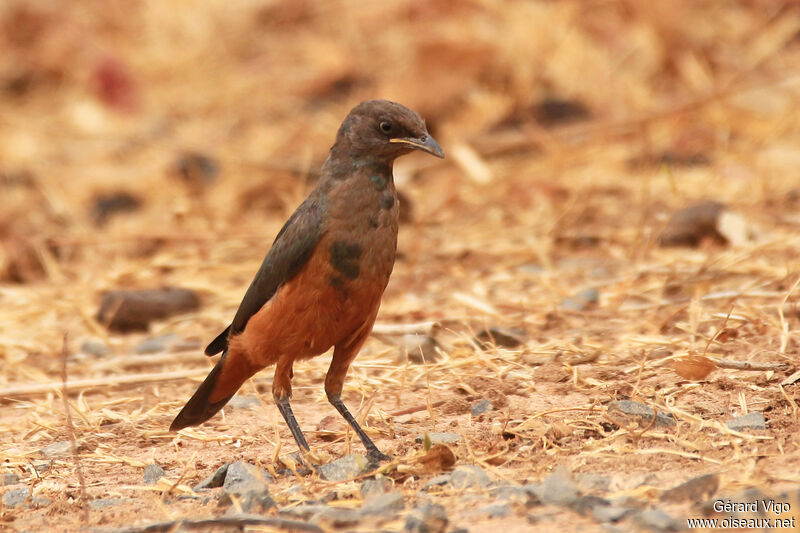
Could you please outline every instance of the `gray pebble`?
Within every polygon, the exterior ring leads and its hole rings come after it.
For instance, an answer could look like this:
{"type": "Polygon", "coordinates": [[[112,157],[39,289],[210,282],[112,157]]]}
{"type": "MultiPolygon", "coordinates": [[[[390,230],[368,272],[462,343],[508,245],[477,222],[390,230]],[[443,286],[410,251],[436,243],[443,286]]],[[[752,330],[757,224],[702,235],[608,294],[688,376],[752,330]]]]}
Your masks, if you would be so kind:
{"type": "Polygon", "coordinates": [[[507,500],[516,503],[527,503],[529,499],[529,491],[524,487],[517,485],[503,485],[492,490],[490,493],[500,500],[507,500]]]}
{"type": "Polygon", "coordinates": [[[545,270],[541,265],[537,264],[524,264],[517,267],[516,270],[521,273],[538,275],[543,273],[545,270]]]}
{"type": "Polygon", "coordinates": [[[666,531],[678,531],[683,529],[683,524],[660,509],[639,511],[633,517],[634,522],[640,527],[659,532],[666,531]]]}
{"type": "Polygon", "coordinates": [[[3,506],[9,508],[16,508],[25,502],[30,497],[30,489],[26,486],[25,488],[15,489],[5,492],[2,497],[3,506]]]}
{"type": "Polygon", "coordinates": [[[450,482],[453,475],[449,473],[445,473],[436,476],[427,481],[424,487],[426,489],[433,487],[442,486],[450,482]]]}
{"type": "MultiPolygon", "coordinates": [[[[443,432],[428,432],[427,435],[432,445],[433,444],[452,444],[463,440],[463,437],[459,434],[443,432]]],[[[425,437],[424,436],[419,436],[414,440],[418,443],[422,443],[425,437]]]]}
{"type": "Polygon", "coordinates": [[[365,472],[368,466],[368,461],[363,455],[357,454],[351,454],[339,459],[323,465],[319,467],[320,476],[325,480],[332,481],[341,481],[354,478],[365,472]]]}
{"type": "Polygon", "coordinates": [[[157,483],[160,478],[166,476],[166,473],[162,467],[156,464],[149,464],[145,466],[143,474],[143,483],[146,485],[153,485],[157,483]]]}
{"type": "Polygon", "coordinates": [[[68,441],[61,441],[49,445],[42,448],[39,451],[42,456],[49,459],[63,456],[71,452],[71,443],[68,441]]]}
{"type": "Polygon", "coordinates": [[[2,486],[12,485],[19,483],[20,478],[17,474],[11,473],[4,473],[2,479],[2,486]]]}
{"type": "MultiPolygon", "coordinates": [[[[238,503],[242,513],[265,513],[274,508],[278,508],[276,504],[269,494],[268,490],[265,488],[261,490],[247,492],[238,496],[238,503]]],[[[231,494],[222,494],[218,502],[219,507],[227,506],[232,504],[231,494]]],[[[238,510],[235,506],[230,508],[226,514],[230,515],[239,514],[238,510]]]]}
{"type": "Polygon", "coordinates": [[[471,487],[478,487],[483,488],[487,487],[491,484],[491,480],[484,470],[479,467],[472,465],[463,465],[458,467],[452,472],[450,480],[451,485],[456,489],[463,489],[471,487]]]}
{"type": "Polygon", "coordinates": [[[688,501],[693,502],[698,502],[710,497],[717,491],[720,481],[719,475],[715,474],[706,474],[691,479],[672,488],[663,492],[660,497],[661,501],[674,502],[688,501]]]}
{"type": "Polygon", "coordinates": [[[361,512],[353,509],[339,508],[330,507],[326,505],[300,505],[295,507],[291,507],[280,510],[279,515],[295,519],[316,523],[323,522],[329,526],[334,528],[351,527],[359,523],[362,517],[361,512]]]}
{"type": "Polygon", "coordinates": [[[243,409],[248,409],[257,408],[260,404],[259,398],[252,396],[248,396],[236,395],[229,401],[227,405],[231,407],[243,409]]]}
{"type": "Polygon", "coordinates": [[[130,499],[112,498],[101,499],[93,500],[89,502],[89,507],[94,510],[102,509],[115,506],[131,501],[130,499]]]}
{"type": "Polygon", "coordinates": [[[447,529],[449,522],[444,506],[437,504],[431,504],[429,503],[417,509],[407,516],[404,526],[405,533],[444,533],[447,529]]]}
{"type": "Polygon", "coordinates": [[[525,331],[517,328],[495,327],[491,327],[477,334],[475,339],[477,343],[486,348],[494,346],[509,348],[515,348],[525,343],[527,339],[527,335],[525,331]]]}
{"type": "Polygon", "coordinates": [[[597,304],[599,300],[599,292],[595,288],[590,288],[581,291],[574,295],[563,299],[560,305],[561,310],[574,311],[582,311],[597,304]]]}
{"type": "MultiPolygon", "coordinates": [[[[624,414],[636,416],[642,419],[643,423],[649,424],[653,417],[653,409],[642,403],[629,400],[613,401],[608,404],[609,411],[618,410],[624,414]]],[[[654,427],[673,427],[677,424],[674,419],[670,414],[664,413],[659,411],[656,415],[656,419],[654,423],[654,427]]]]}
{"type": "Polygon", "coordinates": [[[105,357],[111,353],[110,349],[106,343],[102,340],[97,338],[88,338],[80,345],[80,352],[89,355],[97,357],[105,357]]]}
{"type": "Polygon", "coordinates": [[[762,412],[750,412],[750,413],[736,417],[727,421],[726,424],[729,429],[736,431],[740,431],[745,429],[760,430],[766,430],[766,422],[762,412]]]}
{"type": "Polygon", "coordinates": [[[220,467],[212,474],[199,483],[194,488],[194,490],[215,488],[223,486],[228,468],[231,465],[227,463],[220,467]]]}
{"type": "Polygon", "coordinates": [[[250,492],[261,493],[268,490],[268,484],[273,481],[272,477],[262,469],[259,469],[242,461],[238,461],[228,466],[223,485],[223,492],[227,494],[233,494],[242,495],[250,492]]]}
{"type": "Polygon", "coordinates": [[[472,416],[478,416],[492,410],[493,406],[491,400],[487,399],[482,399],[472,405],[471,410],[472,416]]]}
{"type": "Polygon", "coordinates": [[[147,354],[162,353],[167,352],[169,348],[181,341],[181,338],[175,334],[166,334],[149,338],[142,341],[134,348],[135,353],[142,355],[147,354]]]}
{"type": "Polygon", "coordinates": [[[576,482],[585,489],[601,491],[608,491],[611,482],[611,478],[605,475],[592,473],[584,473],[575,475],[576,482]]]}
{"type": "Polygon", "coordinates": [[[404,496],[402,492],[396,491],[376,495],[369,498],[364,502],[361,511],[363,515],[389,515],[394,516],[397,512],[402,511],[405,507],[404,496]]]}
{"type": "Polygon", "coordinates": [[[632,509],[618,506],[611,505],[609,506],[597,506],[592,509],[592,514],[594,519],[599,522],[608,523],[613,523],[621,520],[630,513],[635,512],[632,509]]]}
{"type": "Polygon", "coordinates": [[[41,474],[47,472],[52,466],[50,461],[39,461],[32,463],[32,466],[35,471],[41,474]]]}
{"type": "Polygon", "coordinates": [[[53,501],[47,498],[33,497],[31,501],[31,506],[34,508],[43,508],[49,506],[53,501]]]}
{"type": "Polygon", "coordinates": [[[330,508],[329,506],[320,504],[303,504],[292,507],[287,507],[280,510],[279,513],[281,516],[308,521],[311,517],[323,512],[330,508]]]}
{"type": "Polygon", "coordinates": [[[366,480],[361,484],[360,491],[362,498],[366,499],[371,497],[389,492],[393,487],[393,482],[388,478],[382,477],[380,478],[366,480]]]}
{"type": "Polygon", "coordinates": [[[346,528],[355,526],[361,521],[362,517],[361,513],[354,509],[326,507],[323,511],[313,516],[310,521],[313,523],[323,523],[335,529],[346,528]]]}
{"type": "Polygon", "coordinates": [[[564,467],[558,467],[551,475],[544,479],[542,483],[539,487],[537,495],[542,503],[551,505],[568,506],[576,502],[581,495],[569,472],[564,467]]]}
{"type": "Polygon", "coordinates": [[[501,504],[495,504],[487,506],[482,507],[478,509],[478,513],[485,516],[489,518],[502,518],[508,516],[512,514],[511,506],[507,503],[503,503],[501,504]]]}
{"type": "Polygon", "coordinates": [[[610,502],[604,498],[594,495],[582,495],[568,507],[582,516],[590,515],[595,508],[608,506],[610,502]]]}

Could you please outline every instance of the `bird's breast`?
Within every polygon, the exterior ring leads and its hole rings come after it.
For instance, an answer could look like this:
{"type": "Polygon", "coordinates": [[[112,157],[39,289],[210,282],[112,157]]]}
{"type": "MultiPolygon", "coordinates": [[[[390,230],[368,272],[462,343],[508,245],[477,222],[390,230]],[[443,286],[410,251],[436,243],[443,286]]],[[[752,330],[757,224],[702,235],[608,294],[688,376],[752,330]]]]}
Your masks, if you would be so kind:
{"type": "Polygon", "coordinates": [[[398,221],[398,203],[395,188],[390,176],[367,172],[344,181],[330,191],[327,203],[327,215],[324,242],[319,243],[328,249],[330,268],[329,283],[342,298],[374,300],[379,299],[387,283],[394,264],[397,243],[398,221]]]}

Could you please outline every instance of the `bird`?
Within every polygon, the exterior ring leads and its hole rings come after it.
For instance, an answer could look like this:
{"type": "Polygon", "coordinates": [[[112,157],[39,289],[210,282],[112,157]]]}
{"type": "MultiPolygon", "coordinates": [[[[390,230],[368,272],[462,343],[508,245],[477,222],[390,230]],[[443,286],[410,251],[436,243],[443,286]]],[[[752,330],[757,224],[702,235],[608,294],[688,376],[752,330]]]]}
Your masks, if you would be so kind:
{"type": "Polygon", "coordinates": [[[342,401],[341,395],[347,371],[372,330],[381,301],[394,265],[397,245],[399,203],[393,177],[393,163],[398,157],[418,150],[444,159],[443,151],[418,113],[400,104],[386,100],[368,100],[353,107],[341,125],[313,190],[286,221],[265,257],[229,326],[205,348],[206,356],[223,355],[171,424],[171,432],[203,423],[220,411],[246,380],[267,367],[275,365],[272,387],[273,399],[303,455],[311,451],[290,406],[294,362],[318,356],[333,348],[332,359],[323,384],[328,400],[355,431],[365,447],[369,461],[389,461],[366,434],[342,401]]]}

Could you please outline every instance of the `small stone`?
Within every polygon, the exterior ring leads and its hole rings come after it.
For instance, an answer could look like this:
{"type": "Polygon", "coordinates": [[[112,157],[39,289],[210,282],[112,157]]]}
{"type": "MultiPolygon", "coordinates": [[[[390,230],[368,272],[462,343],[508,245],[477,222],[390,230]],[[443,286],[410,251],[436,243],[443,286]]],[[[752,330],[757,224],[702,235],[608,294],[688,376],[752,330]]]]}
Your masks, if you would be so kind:
{"type": "Polygon", "coordinates": [[[611,503],[604,498],[594,495],[582,495],[568,507],[582,516],[590,514],[595,508],[607,506],[611,503]]]}
{"type": "Polygon", "coordinates": [[[396,491],[386,493],[372,496],[366,500],[361,509],[362,514],[369,515],[387,515],[391,514],[392,516],[405,508],[404,496],[402,492],[396,491]]]}
{"type": "MultiPolygon", "coordinates": [[[[262,490],[250,491],[243,494],[238,497],[238,503],[242,513],[265,513],[278,506],[271,497],[266,488],[262,490]]],[[[222,507],[232,504],[231,494],[222,494],[218,502],[218,506],[222,507]]],[[[226,514],[238,514],[238,511],[234,505],[226,514]]]]}
{"type": "Polygon", "coordinates": [[[282,508],[279,512],[280,515],[291,518],[307,521],[312,517],[328,510],[330,507],[326,505],[316,504],[303,504],[292,507],[288,507],[282,508]]]}
{"type": "Polygon", "coordinates": [[[407,356],[410,362],[417,364],[430,363],[438,361],[441,357],[437,350],[438,344],[433,337],[428,335],[412,334],[405,334],[397,341],[399,349],[399,353],[403,362],[407,356]]]}
{"type": "Polygon", "coordinates": [[[577,501],[580,496],[580,493],[569,472],[564,467],[558,467],[552,474],[545,478],[539,488],[537,495],[542,503],[553,505],[569,506],[577,501]]]}
{"type": "Polygon", "coordinates": [[[719,218],[726,208],[724,204],[714,201],[703,201],[675,211],[670,218],[666,227],[658,239],[660,246],[697,246],[703,239],[709,239],[719,242],[725,242],[725,238],[718,232],[717,223],[719,218]]]}
{"type": "Polygon", "coordinates": [[[756,430],[766,430],[766,422],[762,412],[750,412],[750,413],[736,417],[727,421],[726,424],[728,428],[735,431],[739,431],[747,429],[756,430]]]}
{"type": "Polygon", "coordinates": [[[538,264],[524,264],[517,267],[516,270],[521,273],[527,274],[539,275],[545,272],[544,267],[538,264]]]}
{"type": "MultiPolygon", "coordinates": [[[[452,444],[463,441],[463,436],[454,433],[440,432],[429,432],[427,435],[432,445],[439,444],[452,444]]],[[[420,443],[424,442],[425,435],[416,437],[415,442],[420,443]]]]}
{"type": "MultiPolygon", "coordinates": [[[[559,96],[545,96],[530,107],[530,113],[536,121],[538,126],[547,128],[556,126],[562,124],[587,120],[592,116],[591,110],[581,100],[563,98],[559,96]]],[[[511,120],[520,120],[519,114],[513,114],[511,120]]],[[[522,114],[523,118],[527,113],[522,114]]]]}
{"type": "Polygon", "coordinates": [[[523,486],[522,488],[526,493],[528,497],[527,505],[530,506],[542,505],[542,501],[540,495],[542,492],[542,485],[540,484],[531,483],[523,486]]]}
{"type": "Polygon", "coordinates": [[[15,484],[19,483],[20,479],[18,475],[13,473],[4,473],[2,479],[2,486],[6,486],[15,484]]]}
{"type": "Polygon", "coordinates": [[[89,355],[97,357],[103,357],[108,356],[111,352],[109,347],[102,339],[90,338],[81,343],[80,352],[89,355]]]}
{"type": "Polygon", "coordinates": [[[327,505],[300,505],[295,507],[288,507],[280,510],[280,515],[313,523],[323,523],[332,528],[340,528],[351,527],[359,523],[362,517],[361,512],[353,509],[328,507],[327,505]]]}
{"type": "Polygon", "coordinates": [[[53,501],[47,498],[35,497],[31,501],[31,507],[38,509],[39,508],[43,508],[49,506],[53,501]]]}
{"type": "Polygon", "coordinates": [[[529,499],[529,493],[526,488],[518,485],[506,485],[495,488],[491,493],[500,500],[506,500],[515,503],[527,504],[529,499]]]}
{"type": "Polygon", "coordinates": [[[348,479],[352,479],[364,473],[368,466],[368,461],[363,455],[357,454],[351,454],[339,459],[323,465],[319,468],[319,472],[322,479],[329,481],[343,481],[348,479]]]}
{"type": "Polygon", "coordinates": [[[68,441],[60,441],[41,448],[39,452],[43,457],[49,459],[63,456],[71,452],[71,443],[68,441]]]}
{"type": "Polygon", "coordinates": [[[475,340],[480,345],[485,349],[494,346],[508,348],[515,348],[525,343],[527,339],[527,335],[525,331],[517,328],[495,327],[491,327],[477,334],[475,340]]]}
{"type": "Polygon", "coordinates": [[[15,489],[5,492],[2,497],[3,506],[9,508],[16,508],[25,502],[30,497],[30,489],[26,486],[25,488],[15,489]]]}
{"type": "Polygon", "coordinates": [[[355,526],[361,521],[362,517],[360,512],[353,509],[329,507],[325,507],[325,509],[311,518],[310,522],[319,524],[322,523],[334,529],[349,528],[355,526]]]}
{"type": "Polygon", "coordinates": [[[102,509],[119,505],[130,501],[129,499],[113,498],[107,498],[101,499],[93,500],[89,502],[89,507],[94,510],[102,509]]]}
{"type": "Polygon", "coordinates": [[[441,474],[434,477],[427,481],[424,487],[426,489],[433,487],[437,487],[445,485],[451,481],[452,474],[448,473],[444,473],[446,474],[441,474]]]}
{"type": "Polygon", "coordinates": [[[218,177],[220,170],[218,162],[210,156],[199,152],[186,152],[179,155],[173,163],[170,169],[170,174],[176,177],[184,183],[193,194],[198,194],[206,187],[214,182],[218,177]]]}
{"type": "Polygon", "coordinates": [[[477,511],[481,514],[490,518],[501,518],[512,515],[512,510],[509,504],[504,503],[502,504],[495,504],[487,506],[482,507],[477,511]]]}
{"type": "Polygon", "coordinates": [[[595,506],[592,510],[593,517],[596,521],[606,523],[612,523],[620,521],[627,515],[635,511],[625,507],[610,505],[608,506],[595,506]]]}
{"type": "Polygon", "coordinates": [[[153,485],[157,483],[160,478],[166,476],[165,470],[160,466],[156,464],[149,464],[145,466],[143,477],[143,483],[146,485],[153,485]]]}
{"type": "Polygon", "coordinates": [[[473,487],[478,487],[483,488],[487,487],[491,484],[491,480],[487,474],[479,467],[472,465],[463,465],[458,467],[452,472],[450,482],[455,489],[463,489],[473,487]]]}
{"type": "Polygon", "coordinates": [[[563,299],[560,305],[560,309],[570,311],[582,311],[597,304],[599,300],[599,292],[595,288],[590,288],[581,291],[571,297],[563,299]]]}
{"type": "Polygon", "coordinates": [[[687,501],[698,502],[710,497],[715,494],[719,486],[720,480],[718,474],[706,474],[689,480],[677,486],[663,492],[660,497],[661,501],[670,502],[676,502],[687,501]]]}
{"type": "Polygon", "coordinates": [[[228,469],[230,464],[226,463],[220,467],[212,474],[196,485],[193,489],[196,491],[200,489],[208,489],[222,487],[224,483],[228,469]]]}
{"type": "Polygon", "coordinates": [[[165,334],[143,340],[134,349],[135,353],[143,355],[146,354],[165,353],[169,351],[172,346],[181,341],[181,338],[175,334],[165,334]]]}
{"type": "Polygon", "coordinates": [[[120,290],[110,291],[104,294],[96,318],[99,322],[112,330],[121,331],[146,330],[152,321],[166,318],[170,316],[195,310],[200,307],[200,297],[194,290],[180,288],[166,287],[165,288],[141,290],[120,290]]]}
{"type": "Polygon", "coordinates": [[[389,492],[393,488],[393,484],[390,478],[381,477],[376,479],[366,480],[361,484],[360,491],[362,498],[365,499],[389,492]]]}
{"type": "Polygon", "coordinates": [[[605,475],[592,473],[584,473],[575,475],[577,483],[584,488],[590,490],[603,491],[603,492],[608,490],[611,482],[611,478],[605,475]]]}
{"type": "Polygon", "coordinates": [[[264,471],[242,461],[238,461],[228,466],[223,485],[223,493],[230,494],[242,495],[250,492],[261,493],[268,490],[268,483],[274,481],[270,475],[264,471]]]}
{"type": "Polygon", "coordinates": [[[103,193],[99,195],[94,199],[91,211],[91,217],[96,226],[102,226],[106,224],[111,217],[124,213],[133,212],[139,209],[142,205],[142,201],[138,196],[126,191],[115,191],[103,193]]]}
{"type": "Polygon", "coordinates": [[[471,410],[472,416],[478,416],[487,412],[491,411],[493,406],[491,400],[487,399],[482,399],[472,405],[471,410]]]}
{"type": "Polygon", "coordinates": [[[229,401],[227,405],[231,407],[242,409],[250,409],[257,408],[260,404],[259,398],[252,396],[248,396],[236,395],[229,401]]]}
{"type": "MultiPolygon", "coordinates": [[[[639,402],[628,400],[622,400],[608,403],[609,414],[613,415],[613,411],[618,411],[624,414],[634,416],[641,419],[641,424],[648,425],[652,419],[654,414],[653,409],[646,405],[639,402]]],[[[676,423],[674,419],[670,414],[664,413],[659,411],[656,416],[654,427],[674,427],[676,423]]]]}
{"type": "Polygon", "coordinates": [[[641,527],[659,532],[666,531],[678,531],[683,529],[681,523],[660,509],[641,511],[634,515],[634,522],[641,527]]]}
{"type": "Polygon", "coordinates": [[[50,461],[39,461],[32,464],[33,469],[39,474],[47,472],[51,467],[52,465],[50,461]]]}
{"type": "Polygon", "coordinates": [[[428,503],[422,507],[417,509],[407,516],[404,527],[405,533],[445,533],[449,522],[444,506],[437,504],[432,504],[428,503]]]}

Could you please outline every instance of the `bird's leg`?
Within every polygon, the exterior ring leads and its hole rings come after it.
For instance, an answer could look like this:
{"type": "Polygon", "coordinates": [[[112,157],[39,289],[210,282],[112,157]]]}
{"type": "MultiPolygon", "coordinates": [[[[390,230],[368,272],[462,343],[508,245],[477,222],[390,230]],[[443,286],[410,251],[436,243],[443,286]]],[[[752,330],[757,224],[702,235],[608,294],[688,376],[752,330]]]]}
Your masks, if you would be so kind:
{"type": "Polygon", "coordinates": [[[293,375],[292,364],[291,360],[287,363],[282,361],[277,364],[273,381],[273,397],[277,406],[292,434],[303,456],[310,452],[310,448],[297,422],[290,405],[291,393],[291,380],[293,375]]]}
{"type": "MultiPolygon", "coordinates": [[[[363,430],[344,404],[341,397],[344,379],[350,364],[354,358],[363,342],[362,338],[360,342],[356,341],[354,346],[349,343],[342,346],[336,345],[330,367],[326,376],[325,387],[328,400],[344,418],[357,434],[366,449],[368,458],[371,462],[390,461],[390,457],[382,453],[363,430]]],[[[371,329],[371,325],[366,329],[367,335],[371,329]]]]}

